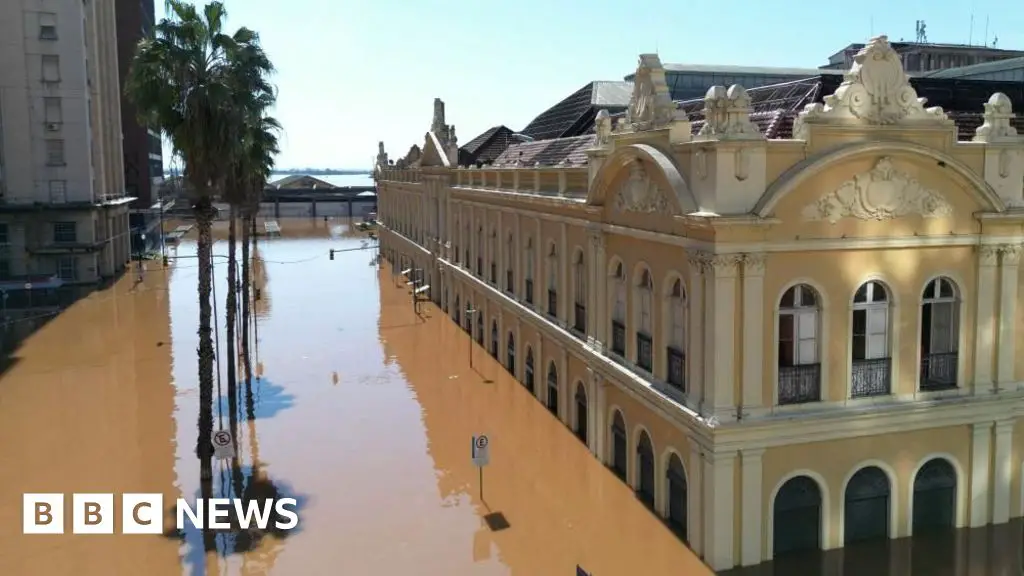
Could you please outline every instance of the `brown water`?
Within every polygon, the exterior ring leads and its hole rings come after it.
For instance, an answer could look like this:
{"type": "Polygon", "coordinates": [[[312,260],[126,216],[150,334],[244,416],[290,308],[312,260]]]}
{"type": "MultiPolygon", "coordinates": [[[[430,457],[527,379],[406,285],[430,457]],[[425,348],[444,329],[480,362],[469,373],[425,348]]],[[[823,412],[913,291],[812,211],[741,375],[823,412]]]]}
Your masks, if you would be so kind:
{"type": "MultiPolygon", "coordinates": [[[[255,466],[262,489],[300,500],[299,531],[251,538],[219,533],[215,551],[203,552],[203,535],[21,535],[22,492],[48,492],[72,493],[162,492],[166,502],[199,494],[199,464],[194,454],[198,392],[196,384],[197,313],[194,243],[183,242],[169,271],[153,261],[140,284],[132,273],[113,286],[78,302],[27,338],[0,379],[0,435],[5,457],[0,468],[0,576],[133,576],[270,574],[291,576],[516,574],[525,576],[572,575],[578,563],[596,576],[710,573],[570,433],[478,347],[474,347],[476,371],[468,368],[467,337],[431,305],[415,316],[406,288],[394,282],[386,265],[378,270],[373,249],[344,252],[329,260],[328,249],[359,248],[362,241],[334,223],[281,221],[286,238],[261,240],[255,270],[260,289],[257,372],[262,376],[253,384],[254,421],[241,423],[239,446],[245,485],[255,466]],[[484,432],[492,437],[491,465],[484,470],[484,499],[469,455],[471,435],[484,432]]],[[[214,492],[230,496],[231,470],[215,469],[214,492]]],[[[218,311],[223,315],[225,264],[216,264],[218,311]]],[[[218,242],[215,253],[226,254],[226,244],[218,242]]]]}

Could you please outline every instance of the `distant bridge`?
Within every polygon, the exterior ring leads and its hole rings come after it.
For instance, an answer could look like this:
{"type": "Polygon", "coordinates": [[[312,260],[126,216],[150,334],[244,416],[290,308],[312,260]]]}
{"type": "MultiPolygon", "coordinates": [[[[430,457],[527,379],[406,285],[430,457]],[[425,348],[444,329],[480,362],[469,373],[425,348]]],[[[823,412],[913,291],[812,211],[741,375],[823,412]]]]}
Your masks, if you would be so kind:
{"type": "Polygon", "coordinates": [[[332,188],[294,188],[284,189],[268,188],[264,190],[260,211],[261,215],[279,218],[290,215],[298,215],[297,210],[303,215],[315,217],[322,215],[343,215],[354,216],[376,211],[377,203],[376,190],[374,186],[349,186],[332,188]],[[359,196],[370,191],[373,195],[359,196]],[[282,211],[282,203],[286,208],[282,211]],[[343,203],[344,207],[336,206],[343,203]]]}
{"type": "Polygon", "coordinates": [[[374,198],[370,196],[358,196],[367,192],[376,193],[376,188],[372,186],[346,186],[331,188],[273,188],[269,187],[264,189],[263,201],[268,202],[308,202],[313,201],[342,202],[357,198],[374,198]]]}

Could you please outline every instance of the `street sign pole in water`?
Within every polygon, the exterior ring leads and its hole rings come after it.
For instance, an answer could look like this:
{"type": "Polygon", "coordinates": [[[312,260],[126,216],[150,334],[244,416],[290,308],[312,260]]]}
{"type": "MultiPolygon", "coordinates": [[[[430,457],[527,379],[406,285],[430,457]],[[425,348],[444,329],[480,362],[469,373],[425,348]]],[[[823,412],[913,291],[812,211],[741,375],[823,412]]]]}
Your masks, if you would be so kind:
{"type": "Polygon", "coordinates": [[[214,456],[219,459],[230,459],[234,457],[235,451],[231,435],[228,431],[222,430],[218,430],[213,434],[212,441],[214,449],[214,456]]]}
{"type": "Polygon", "coordinates": [[[471,453],[471,457],[474,465],[478,468],[479,478],[479,493],[481,501],[483,501],[483,468],[489,464],[489,439],[487,435],[481,434],[472,438],[471,453]]]}

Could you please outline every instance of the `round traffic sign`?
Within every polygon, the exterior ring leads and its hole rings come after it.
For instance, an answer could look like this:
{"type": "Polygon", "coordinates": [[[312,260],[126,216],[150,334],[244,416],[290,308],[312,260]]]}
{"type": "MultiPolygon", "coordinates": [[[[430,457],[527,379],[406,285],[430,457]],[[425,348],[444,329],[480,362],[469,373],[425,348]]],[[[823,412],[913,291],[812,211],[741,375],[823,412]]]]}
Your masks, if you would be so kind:
{"type": "Polygon", "coordinates": [[[485,449],[488,445],[489,441],[487,435],[482,435],[477,438],[476,444],[478,449],[485,449]]]}
{"type": "Polygon", "coordinates": [[[218,447],[225,447],[231,445],[231,437],[229,433],[225,431],[219,431],[214,434],[213,439],[213,444],[218,447]]]}

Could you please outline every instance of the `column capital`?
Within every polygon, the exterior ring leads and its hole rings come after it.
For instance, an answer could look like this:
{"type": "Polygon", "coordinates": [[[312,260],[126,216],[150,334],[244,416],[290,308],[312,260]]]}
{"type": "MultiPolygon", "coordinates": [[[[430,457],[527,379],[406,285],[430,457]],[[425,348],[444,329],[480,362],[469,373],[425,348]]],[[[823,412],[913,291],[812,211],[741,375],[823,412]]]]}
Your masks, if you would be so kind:
{"type": "Polygon", "coordinates": [[[981,245],[977,247],[979,259],[979,265],[987,267],[995,267],[998,263],[999,247],[995,245],[981,245]]]}
{"type": "Polygon", "coordinates": [[[722,464],[727,465],[734,465],[739,453],[736,449],[723,452],[705,451],[703,454],[705,461],[713,465],[718,465],[722,464]]]}
{"type": "Polygon", "coordinates": [[[742,254],[716,254],[709,257],[707,270],[712,273],[714,277],[723,278],[729,278],[737,276],[739,265],[745,260],[742,254]]]}
{"type": "Polygon", "coordinates": [[[981,436],[990,434],[992,430],[995,423],[991,421],[984,422],[979,422],[972,424],[972,432],[974,436],[981,436]]]}
{"type": "Polygon", "coordinates": [[[998,435],[1007,435],[1012,433],[1014,428],[1015,420],[999,420],[994,423],[995,433],[998,435]]]}
{"type": "Polygon", "coordinates": [[[744,274],[747,276],[762,276],[764,273],[766,256],[762,253],[743,254],[744,274]]]}
{"type": "Polygon", "coordinates": [[[765,448],[750,448],[746,449],[741,449],[740,454],[743,462],[760,460],[763,456],[765,452],[765,448]]]}
{"type": "Polygon", "coordinates": [[[1021,254],[1021,245],[1017,244],[1006,244],[998,246],[998,250],[1002,257],[1002,262],[1004,266],[1018,266],[1021,254]]]}

